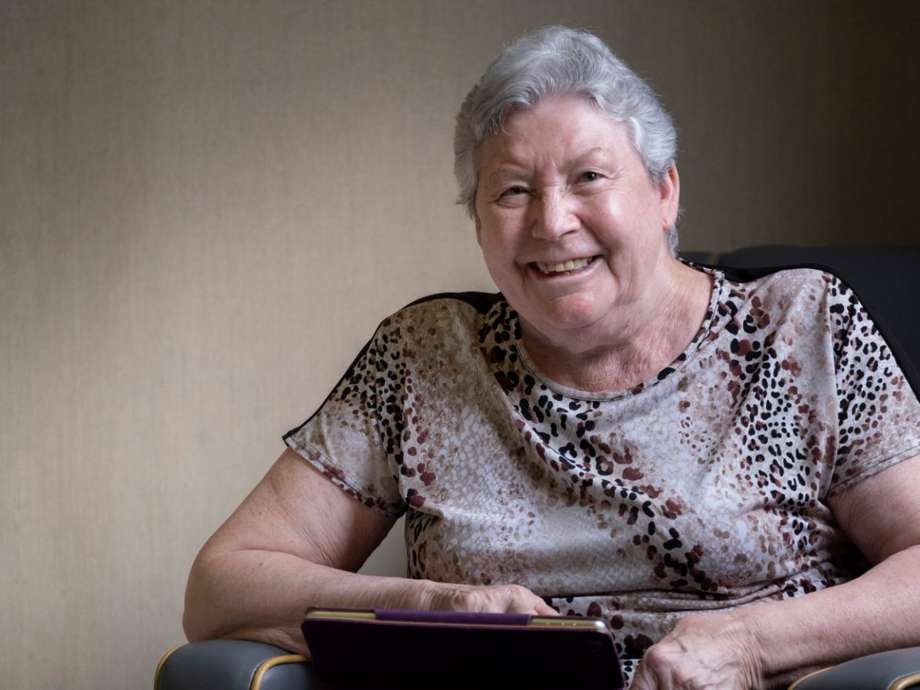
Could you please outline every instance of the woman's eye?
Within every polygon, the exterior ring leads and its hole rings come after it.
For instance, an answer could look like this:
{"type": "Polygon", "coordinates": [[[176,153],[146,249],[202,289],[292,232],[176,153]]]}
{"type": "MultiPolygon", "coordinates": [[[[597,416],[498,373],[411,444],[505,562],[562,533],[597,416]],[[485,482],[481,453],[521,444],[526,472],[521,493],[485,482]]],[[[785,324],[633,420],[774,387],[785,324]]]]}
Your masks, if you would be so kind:
{"type": "Polygon", "coordinates": [[[595,171],[586,171],[580,174],[580,181],[587,182],[593,182],[601,179],[601,174],[595,171]]]}
{"type": "Polygon", "coordinates": [[[500,194],[500,198],[505,198],[518,195],[527,194],[528,192],[527,188],[522,186],[516,185],[510,187],[506,189],[500,194]]]}

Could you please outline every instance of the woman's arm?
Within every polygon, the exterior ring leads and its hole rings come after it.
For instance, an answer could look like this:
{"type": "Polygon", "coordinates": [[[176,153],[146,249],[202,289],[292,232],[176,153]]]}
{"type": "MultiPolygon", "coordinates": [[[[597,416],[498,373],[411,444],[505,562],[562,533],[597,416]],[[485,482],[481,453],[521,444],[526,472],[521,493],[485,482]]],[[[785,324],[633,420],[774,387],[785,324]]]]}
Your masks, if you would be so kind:
{"type": "Polygon", "coordinates": [[[875,565],[862,576],[847,583],[789,600],[752,605],[726,614],[687,617],[647,653],[633,682],[632,690],[660,690],[666,688],[718,688],[743,690],[778,687],[805,669],[827,666],[862,655],[893,648],[920,645],[920,500],[920,455],[885,470],[836,496],[829,502],[842,529],[875,565]]]}
{"type": "Polygon", "coordinates": [[[186,591],[183,625],[190,640],[220,637],[242,637],[271,643],[305,652],[299,626],[307,605],[314,604],[360,608],[410,598],[409,582],[396,578],[374,578],[336,570],[357,570],[390,529],[395,520],[348,497],[290,449],[281,456],[258,485],[204,546],[192,566],[186,591]]]}
{"type": "Polygon", "coordinates": [[[308,654],[299,626],[307,606],[366,609],[393,608],[534,612],[545,615],[556,612],[526,589],[513,586],[479,587],[443,584],[430,581],[360,575],[355,572],[385,536],[396,520],[351,498],[289,449],[282,455],[258,485],[204,546],[192,566],[186,591],[183,625],[189,640],[230,637],[262,641],[308,654]]]}

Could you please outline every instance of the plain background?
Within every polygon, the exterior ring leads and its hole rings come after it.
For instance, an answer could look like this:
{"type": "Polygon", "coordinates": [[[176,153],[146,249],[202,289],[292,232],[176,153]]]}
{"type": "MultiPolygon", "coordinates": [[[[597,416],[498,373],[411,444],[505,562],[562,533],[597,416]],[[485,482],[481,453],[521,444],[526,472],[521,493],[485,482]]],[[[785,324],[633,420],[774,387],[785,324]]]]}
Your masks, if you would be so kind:
{"type": "MultiPolygon", "coordinates": [[[[566,2],[306,2],[284,1],[58,2],[1,0],[0,22],[0,677],[5,688],[149,688],[158,655],[183,639],[180,622],[185,575],[199,547],[282,452],[281,434],[311,414],[383,316],[421,295],[444,290],[492,289],[465,213],[453,203],[452,126],[461,99],[501,46],[528,29],[555,22],[594,29],[661,94],[679,127],[684,216],[681,239],[685,248],[723,250],[759,243],[919,243],[915,211],[920,78],[912,40],[920,33],[918,4],[850,1],[566,2]]],[[[388,552],[373,557],[372,572],[402,572],[397,533],[388,552]]]]}

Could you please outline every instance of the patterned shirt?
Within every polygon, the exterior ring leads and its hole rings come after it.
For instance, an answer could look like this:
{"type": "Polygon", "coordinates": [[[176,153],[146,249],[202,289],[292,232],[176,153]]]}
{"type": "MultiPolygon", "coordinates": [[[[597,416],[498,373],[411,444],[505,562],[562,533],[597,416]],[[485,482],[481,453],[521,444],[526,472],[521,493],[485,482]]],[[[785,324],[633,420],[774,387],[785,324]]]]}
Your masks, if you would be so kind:
{"type": "Polygon", "coordinates": [[[621,657],[636,660],[682,616],[800,595],[853,579],[867,564],[839,528],[827,504],[830,496],[920,451],[920,404],[879,332],[851,290],[834,276],[811,269],[786,270],[740,284],[709,268],[712,280],[711,300],[699,332],[681,355],[655,376],[629,390],[587,392],[560,385],[539,372],[522,344],[519,317],[502,296],[477,293],[436,295],[410,305],[385,320],[322,406],[306,423],[284,436],[287,444],[351,496],[393,516],[405,513],[409,577],[472,584],[518,583],[544,597],[563,614],[600,616],[609,622],[621,657]]]}

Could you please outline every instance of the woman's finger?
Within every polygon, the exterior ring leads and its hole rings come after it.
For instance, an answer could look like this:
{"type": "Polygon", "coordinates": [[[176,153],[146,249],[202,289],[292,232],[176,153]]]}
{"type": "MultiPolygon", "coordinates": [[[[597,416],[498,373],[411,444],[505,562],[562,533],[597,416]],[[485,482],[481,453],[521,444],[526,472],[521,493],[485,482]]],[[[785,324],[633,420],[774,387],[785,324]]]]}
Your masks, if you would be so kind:
{"type": "Polygon", "coordinates": [[[555,609],[542,600],[539,600],[535,606],[536,614],[543,616],[560,616],[559,612],[555,609]]]}
{"type": "Polygon", "coordinates": [[[643,658],[638,667],[636,673],[630,686],[630,690],[680,690],[680,686],[675,686],[673,682],[673,677],[669,669],[665,668],[654,668],[643,658]]]}

